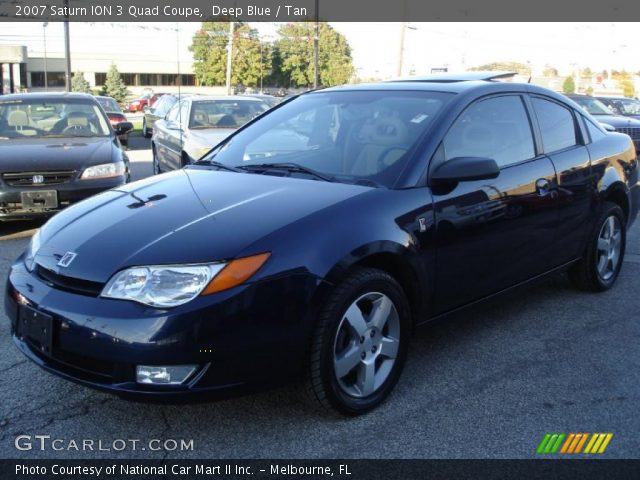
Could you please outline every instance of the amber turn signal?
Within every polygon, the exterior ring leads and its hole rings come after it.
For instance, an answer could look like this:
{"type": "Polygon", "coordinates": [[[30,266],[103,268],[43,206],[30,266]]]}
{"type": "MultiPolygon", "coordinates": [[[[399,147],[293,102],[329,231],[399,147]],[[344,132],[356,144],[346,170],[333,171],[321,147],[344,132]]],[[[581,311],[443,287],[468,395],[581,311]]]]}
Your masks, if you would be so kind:
{"type": "Polygon", "coordinates": [[[227,290],[243,283],[256,273],[270,257],[270,253],[263,253],[257,255],[236,259],[227,264],[211,281],[203,291],[201,295],[207,295],[227,290]]]}

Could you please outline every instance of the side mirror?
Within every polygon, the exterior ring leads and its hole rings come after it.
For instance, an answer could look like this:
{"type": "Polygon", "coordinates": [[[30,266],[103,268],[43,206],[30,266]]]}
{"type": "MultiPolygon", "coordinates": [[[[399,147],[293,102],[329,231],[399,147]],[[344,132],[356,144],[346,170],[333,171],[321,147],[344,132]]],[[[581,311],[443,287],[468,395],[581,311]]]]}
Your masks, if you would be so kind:
{"type": "Polygon", "coordinates": [[[605,123],[600,123],[601,126],[608,132],[615,132],[616,130],[613,126],[605,123]]]}
{"type": "Polygon", "coordinates": [[[181,128],[180,124],[174,121],[167,121],[166,124],[166,128],[169,130],[181,130],[181,128]]]}
{"type": "Polygon", "coordinates": [[[501,170],[495,160],[483,157],[457,157],[443,163],[435,170],[431,176],[431,181],[437,183],[448,183],[490,179],[497,178],[501,170]]]}
{"type": "Polygon", "coordinates": [[[117,124],[115,129],[117,134],[123,134],[133,129],[133,124],[130,122],[121,122],[117,124]]]}

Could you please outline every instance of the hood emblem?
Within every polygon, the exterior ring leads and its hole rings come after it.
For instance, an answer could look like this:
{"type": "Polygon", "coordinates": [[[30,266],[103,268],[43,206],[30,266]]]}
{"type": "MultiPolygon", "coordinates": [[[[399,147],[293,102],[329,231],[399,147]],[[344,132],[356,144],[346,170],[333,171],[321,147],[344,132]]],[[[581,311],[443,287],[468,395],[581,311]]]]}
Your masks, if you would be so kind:
{"type": "Polygon", "coordinates": [[[40,184],[44,183],[44,176],[42,175],[33,175],[32,179],[32,183],[35,184],[40,184]]]}
{"type": "Polygon", "coordinates": [[[58,262],[57,265],[61,267],[68,267],[76,257],[77,255],[76,253],[72,252],[66,252],[58,262]]]}

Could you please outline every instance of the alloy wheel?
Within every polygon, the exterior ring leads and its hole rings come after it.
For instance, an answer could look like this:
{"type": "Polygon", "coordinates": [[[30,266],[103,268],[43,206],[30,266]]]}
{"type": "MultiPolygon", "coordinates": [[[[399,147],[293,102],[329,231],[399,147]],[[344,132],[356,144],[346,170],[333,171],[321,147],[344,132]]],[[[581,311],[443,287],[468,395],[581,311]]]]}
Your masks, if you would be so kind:
{"type": "Polygon", "coordinates": [[[607,281],[614,276],[619,264],[622,242],[622,227],[619,219],[615,216],[611,214],[604,222],[600,230],[597,242],[597,268],[598,274],[603,281],[607,281]]]}
{"type": "Polygon", "coordinates": [[[335,375],[339,386],[346,394],[358,398],[366,397],[377,391],[389,376],[396,361],[400,344],[400,318],[396,307],[390,298],[379,292],[370,292],[361,296],[351,304],[344,314],[337,331],[334,346],[333,362],[335,375]]]}

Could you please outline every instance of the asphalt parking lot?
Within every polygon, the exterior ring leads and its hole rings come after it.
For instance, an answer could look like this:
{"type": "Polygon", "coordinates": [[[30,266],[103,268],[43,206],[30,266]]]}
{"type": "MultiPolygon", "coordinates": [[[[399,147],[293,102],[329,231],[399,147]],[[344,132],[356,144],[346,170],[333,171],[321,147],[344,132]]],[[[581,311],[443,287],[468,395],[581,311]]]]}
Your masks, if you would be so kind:
{"type": "MultiPolygon", "coordinates": [[[[617,284],[610,292],[597,295],[577,292],[563,275],[452,319],[420,330],[412,344],[409,360],[398,388],[381,408],[361,418],[322,416],[300,404],[289,387],[222,401],[184,405],[135,404],[58,379],[28,362],[11,343],[7,316],[0,312],[0,458],[112,458],[123,457],[150,458],[352,458],[532,458],[545,432],[612,432],[614,436],[603,458],[640,458],[640,226],[635,226],[628,238],[627,257],[617,284]],[[16,435],[44,435],[69,440],[91,439],[109,444],[115,439],[193,439],[193,451],[153,452],[146,450],[116,452],[15,450],[14,442],[16,435]]],[[[0,291],[4,291],[6,273],[12,261],[23,251],[38,222],[0,225],[0,291]]],[[[152,174],[147,140],[132,137],[130,155],[135,180],[152,174]]]]}

